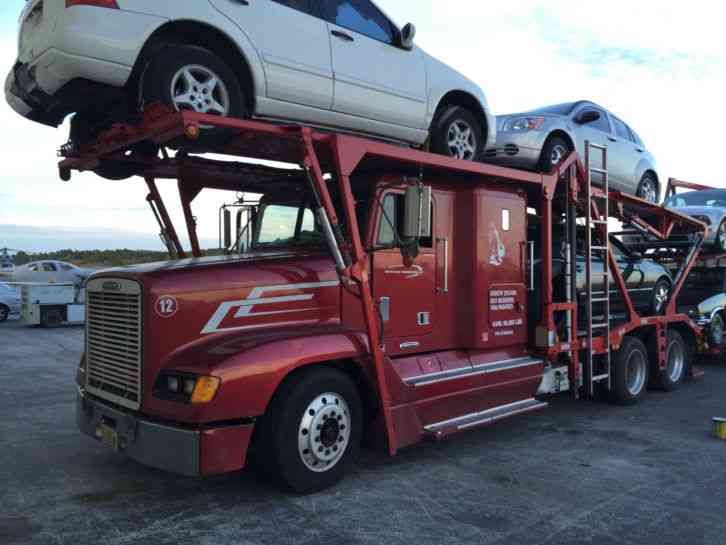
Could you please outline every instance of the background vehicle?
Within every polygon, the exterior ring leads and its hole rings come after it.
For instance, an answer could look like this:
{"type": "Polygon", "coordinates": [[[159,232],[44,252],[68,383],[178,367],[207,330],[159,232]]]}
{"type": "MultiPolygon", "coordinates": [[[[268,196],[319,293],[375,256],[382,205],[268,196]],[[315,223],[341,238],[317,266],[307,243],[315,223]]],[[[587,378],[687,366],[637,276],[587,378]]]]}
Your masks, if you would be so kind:
{"type": "Polygon", "coordinates": [[[6,283],[0,281],[0,322],[6,321],[10,315],[19,313],[21,308],[21,300],[16,290],[6,283]]]}
{"type": "Polygon", "coordinates": [[[72,264],[59,261],[48,260],[33,262],[20,266],[16,267],[13,278],[15,282],[52,283],[70,283],[77,287],[81,287],[93,271],[89,269],[80,268],[72,264]]]}
{"type": "Polygon", "coordinates": [[[707,224],[709,229],[705,243],[710,249],[720,252],[726,252],[726,189],[711,189],[707,190],[693,191],[673,195],[667,198],[663,205],[679,212],[693,217],[707,224]]]}
{"type": "Polygon", "coordinates": [[[497,144],[484,153],[485,162],[521,168],[548,171],[562,160],[570,151],[574,150],[583,155],[585,141],[608,146],[608,165],[610,189],[632,194],[654,203],[658,202],[661,188],[654,159],[638,135],[626,124],[611,113],[591,101],[580,101],[545,107],[523,113],[497,116],[497,144]]]}
{"type": "MultiPolygon", "coordinates": [[[[481,88],[414,45],[415,28],[410,24],[400,29],[370,0],[327,0],[323,3],[304,0],[266,0],[251,2],[176,0],[172,2],[148,2],[144,0],[96,0],[92,1],[30,0],[21,16],[18,61],[8,76],[5,89],[8,102],[18,113],[43,124],[58,125],[68,113],[77,112],[71,132],[72,140],[85,141],[100,127],[157,100],[174,107],[219,116],[254,117],[303,122],[311,125],[368,134],[421,146],[431,135],[431,148],[436,152],[470,160],[477,158],[487,143],[494,143],[496,126],[481,88]]],[[[123,178],[126,172],[115,163],[99,169],[105,176],[123,178]]]]}
{"type": "Polygon", "coordinates": [[[40,326],[48,328],[54,328],[63,325],[76,325],[83,324],[85,320],[85,291],[79,289],[71,283],[55,283],[51,284],[35,283],[17,283],[16,288],[20,290],[21,298],[21,319],[23,324],[27,326],[40,326]]]}

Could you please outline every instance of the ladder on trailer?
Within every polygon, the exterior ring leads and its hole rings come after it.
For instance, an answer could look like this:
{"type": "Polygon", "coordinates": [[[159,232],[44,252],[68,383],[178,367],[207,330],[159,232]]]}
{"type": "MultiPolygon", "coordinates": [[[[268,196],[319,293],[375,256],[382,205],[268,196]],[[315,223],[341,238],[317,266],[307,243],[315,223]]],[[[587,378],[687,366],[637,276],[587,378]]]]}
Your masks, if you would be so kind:
{"type": "Polygon", "coordinates": [[[610,277],[609,273],[610,255],[609,228],[608,224],[609,204],[608,150],[605,146],[586,141],[585,146],[585,167],[587,177],[585,191],[585,245],[586,321],[587,351],[584,373],[589,397],[594,397],[596,384],[607,381],[607,390],[612,386],[610,338],[611,329],[610,320],[610,277]],[[593,340],[597,337],[605,337],[605,350],[597,355],[593,349],[593,340]],[[600,167],[593,166],[593,153],[601,155],[600,167]],[[601,190],[592,186],[595,176],[600,182],[601,190]],[[596,263],[600,263],[601,267],[592,267],[596,263]],[[595,231],[598,238],[592,237],[595,231]],[[594,285],[601,288],[594,290],[594,285]]]}

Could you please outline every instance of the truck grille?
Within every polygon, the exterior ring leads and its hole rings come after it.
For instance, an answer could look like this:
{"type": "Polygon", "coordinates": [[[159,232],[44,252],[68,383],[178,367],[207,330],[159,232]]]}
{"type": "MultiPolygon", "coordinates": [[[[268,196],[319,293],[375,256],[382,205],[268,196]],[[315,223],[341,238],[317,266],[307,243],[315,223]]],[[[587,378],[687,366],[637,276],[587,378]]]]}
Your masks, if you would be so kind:
{"type": "Polygon", "coordinates": [[[137,282],[124,279],[101,278],[90,280],[87,289],[86,362],[86,387],[89,392],[127,408],[139,410],[141,399],[142,373],[142,344],[141,340],[142,314],[141,287],[137,282]]]}

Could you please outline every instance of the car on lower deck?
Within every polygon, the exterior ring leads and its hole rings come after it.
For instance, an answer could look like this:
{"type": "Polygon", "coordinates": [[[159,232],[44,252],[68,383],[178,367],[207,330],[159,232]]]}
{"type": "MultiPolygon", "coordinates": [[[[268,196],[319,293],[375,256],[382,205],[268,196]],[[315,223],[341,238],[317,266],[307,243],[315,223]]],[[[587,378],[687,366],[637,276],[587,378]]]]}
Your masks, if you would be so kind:
{"type": "Polygon", "coordinates": [[[726,189],[712,189],[708,190],[691,191],[669,196],[664,203],[665,206],[683,214],[693,217],[705,223],[709,228],[704,244],[707,250],[722,253],[726,252],[726,189]]]}
{"type": "Polygon", "coordinates": [[[21,13],[18,59],[6,80],[5,93],[10,106],[24,117],[55,127],[68,115],[76,112],[71,139],[86,141],[100,125],[113,123],[155,101],[177,109],[242,118],[250,117],[300,123],[338,131],[349,131],[422,147],[429,139],[432,151],[472,161],[495,141],[496,123],[481,87],[414,45],[415,26],[408,24],[401,29],[370,0],[257,0],[253,2],[225,0],[176,0],[172,2],[150,2],[146,0],[29,0],[21,13]]]}
{"type": "MultiPolygon", "coordinates": [[[[572,151],[577,151],[584,161],[585,141],[607,147],[607,167],[609,175],[609,188],[637,196],[653,203],[658,202],[661,188],[654,157],[646,148],[642,140],[626,123],[604,108],[590,101],[585,100],[535,109],[528,112],[497,116],[497,143],[484,153],[484,162],[506,166],[548,172],[572,151]]],[[[602,168],[601,153],[593,152],[593,166],[602,168]]]]}

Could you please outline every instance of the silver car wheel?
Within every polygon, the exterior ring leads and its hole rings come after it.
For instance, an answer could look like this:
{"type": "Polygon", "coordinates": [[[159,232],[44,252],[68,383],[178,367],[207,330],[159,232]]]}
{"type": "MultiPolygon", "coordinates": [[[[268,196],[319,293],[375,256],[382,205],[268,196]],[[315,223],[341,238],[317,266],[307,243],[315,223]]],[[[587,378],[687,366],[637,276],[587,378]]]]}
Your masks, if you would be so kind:
{"type": "Polygon", "coordinates": [[[551,164],[556,167],[565,157],[568,152],[567,148],[557,143],[552,149],[551,160],[551,164]]]}
{"type": "Polygon", "coordinates": [[[306,409],[301,419],[298,431],[298,448],[301,459],[306,467],[314,472],[322,473],[330,470],[341,460],[348,446],[351,435],[351,416],[349,408],[342,396],[334,393],[324,393],[315,398],[306,409]]]}
{"type": "Polygon", "coordinates": [[[214,72],[208,68],[200,65],[188,65],[180,69],[173,77],[171,83],[171,95],[174,106],[177,110],[192,110],[199,113],[225,116],[229,114],[230,108],[230,97],[228,89],[221,78],[214,72]]]}
{"type": "Polygon", "coordinates": [[[456,120],[450,125],[447,136],[448,148],[451,156],[458,159],[467,160],[473,160],[475,156],[477,147],[476,133],[468,123],[462,120],[456,120]]]}
{"type": "Polygon", "coordinates": [[[681,342],[675,341],[670,344],[667,355],[667,366],[666,371],[672,383],[676,383],[680,381],[685,364],[685,355],[682,343],[681,342]]]}
{"type": "Polygon", "coordinates": [[[726,251],[726,221],[723,221],[719,227],[717,234],[717,240],[718,248],[723,251],[726,251]]]}
{"type": "Polygon", "coordinates": [[[647,178],[641,182],[639,193],[639,197],[651,203],[657,203],[658,197],[656,188],[654,183],[651,179],[647,178]]]}
{"type": "Polygon", "coordinates": [[[663,310],[664,306],[667,301],[670,289],[664,284],[658,284],[656,288],[654,296],[654,309],[656,314],[660,314],[663,310]]]}
{"type": "Polygon", "coordinates": [[[626,388],[631,396],[636,397],[641,393],[645,385],[647,373],[647,362],[642,352],[638,350],[631,353],[626,366],[626,388]]]}

